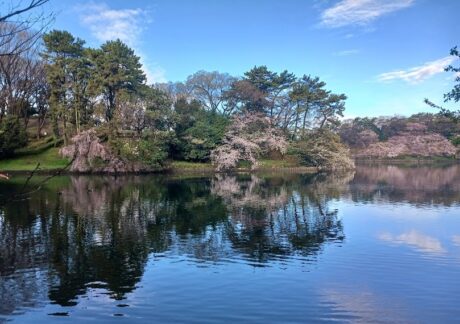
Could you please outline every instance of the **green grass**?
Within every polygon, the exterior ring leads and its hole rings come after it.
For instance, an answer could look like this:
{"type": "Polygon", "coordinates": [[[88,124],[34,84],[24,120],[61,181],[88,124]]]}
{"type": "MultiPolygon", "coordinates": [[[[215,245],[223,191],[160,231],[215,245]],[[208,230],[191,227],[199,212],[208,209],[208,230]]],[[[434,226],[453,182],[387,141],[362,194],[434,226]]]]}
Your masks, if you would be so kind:
{"type": "Polygon", "coordinates": [[[30,171],[34,170],[38,163],[40,163],[40,170],[45,171],[50,171],[60,169],[64,167],[68,164],[68,160],[61,157],[58,152],[59,148],[52,147],[47,149],[41,150],[37,153],[33,154],[28,154],[26,155],[24,151],[19,155],[15,157],[10,159],[0,160],[0,171],[30,171]]]}
{"type": "Polygon", "coordinates": [[[183,170],[193,170],[210,169],[214,169],[211,163],[190,162],[186,161],[172,161],[170,165],[172,169],[183,170]]]}
{"type": "Polygon", "coordinates": [[[282,160],[260,160],[259,163],[259,167],[262,168],[272,168],[276,169],[277,168],[289,168],[300,167],[299,163],[296,160],[292,159],[284,159],[282,160]]]}
{"type": "MultiPolygon", "coordinates": [[[[0,160],[0,171],[4,172],[11,171],[33,171],[38,163],[40,163],[40,170],[45,171],[51,171],[60,169],[66,166],[69,161],[61,157],[58,152],[60,148],[50,147],[45,147],[51,142],[45,141],[40,145],[36,145],[22,149],[20,153],[15,157],[10,159],[0,160]]],[[[210,163],[205,163],[181,161],[172,161],[169,168],[174,171],[214,171],[214,166],[210,163]]],[[[258,169],[268,170],[273,169],[296,168],[300,166],[294,159],[274,160],[265,159],[260,161],[259,167],[258,169]]],[[[240,169],[245,169],[250,170],[250,164],[246,165],[242,162],[239,166],[240,169]]]]}

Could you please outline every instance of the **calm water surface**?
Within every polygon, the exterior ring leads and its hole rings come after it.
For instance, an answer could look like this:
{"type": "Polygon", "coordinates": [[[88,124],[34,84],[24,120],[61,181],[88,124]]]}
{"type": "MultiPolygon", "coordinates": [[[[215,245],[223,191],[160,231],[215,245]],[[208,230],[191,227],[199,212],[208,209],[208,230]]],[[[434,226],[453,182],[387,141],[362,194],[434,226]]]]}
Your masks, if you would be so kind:
{"type": "MultiPolygon", "coordinates": [[[[121,177],[73,176],[55,178],[25,201],[11,202],[0,210],[0,320],[23,323],[80,322],[189,322],[193,323],[224,322],[292,323],[301,322],[366,322],[437,323],[460,322],[460,166],[404,168],[395,166],[360,167],[353,173],[326,175],[279,174],[275,175],[153,176],[125,176],[121,177]]],[[[20,189],[19,184],[1,182],[0,193],[4,196],[20,189]]]]}

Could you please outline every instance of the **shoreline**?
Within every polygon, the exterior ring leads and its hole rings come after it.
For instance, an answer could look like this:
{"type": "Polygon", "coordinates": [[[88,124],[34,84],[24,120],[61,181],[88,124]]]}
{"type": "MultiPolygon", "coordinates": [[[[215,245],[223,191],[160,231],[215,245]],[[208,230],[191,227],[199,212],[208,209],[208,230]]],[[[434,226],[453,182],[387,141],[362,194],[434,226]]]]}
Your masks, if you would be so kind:
{"type": "Polygon", "coordinates": [[[127,175],[158,175],[181,174],[215,174],[238,173],[249,173],[272,172],[304,173],[315,174],[323,171],[315,167],[275,167],[274,168],[264,167],[255,169],[245,168],[238,168],[226,171],[218,171],[211,167],[195,168],[170,168],[148,171],[141,171],[111,172],[78,172],[60,169],[30,170],[0,170],[0,172],[9,175],[29,175],[33,172],[38,175],[52,175],[57,173],[59,175],[112,175],[116,176],[127,175]]]}

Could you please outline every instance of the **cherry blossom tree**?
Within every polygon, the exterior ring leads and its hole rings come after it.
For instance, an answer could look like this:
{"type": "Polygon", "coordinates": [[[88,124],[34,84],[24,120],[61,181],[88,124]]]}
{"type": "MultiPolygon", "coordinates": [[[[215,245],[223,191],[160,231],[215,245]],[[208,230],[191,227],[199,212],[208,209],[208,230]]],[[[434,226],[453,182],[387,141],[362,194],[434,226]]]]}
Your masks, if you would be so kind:
{"type": "Polygon", "coordinates": [[[288,144],[282,133],[273,124],[271,119],[263,114],[259,113],[246,113],[237,115],[233,119],[233,121],[224,137],[223,144],[211,152],[211,158],[218,171],[228,170],[236,167],[239,161],[247,161],[251,163],[251,168],[254,169],[258,167],[258,157],[271,151],[277,151],[284,155],[287,150],[288,144]]]}

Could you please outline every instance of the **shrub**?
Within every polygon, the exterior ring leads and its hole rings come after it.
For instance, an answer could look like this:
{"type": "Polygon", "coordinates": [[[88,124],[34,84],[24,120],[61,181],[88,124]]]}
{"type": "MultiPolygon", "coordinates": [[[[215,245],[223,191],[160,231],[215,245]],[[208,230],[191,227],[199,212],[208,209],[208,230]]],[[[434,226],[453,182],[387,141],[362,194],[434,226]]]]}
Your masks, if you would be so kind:
{"type": "Polygon", "coordinates": [[[455,137],[451,139],[451,143],[455,146],[457,147],[460,146],[460,136],[455,136],[455,137]]]}
{"type": "Polygon", "coordinates": [[[163,166],[165,161],[168,157],[168,152],[171,133],[164,131],[166,132],[157,132],[149,134],[143,137],[139,142],[138,148],[139,156],[139,161],[148,165],[152,167],[159,167],[163,166]]]}
{"type": "Polygon", "coordinates": [[[13,116],[5,116],[0,125],[0,158],[7,157],[13,155],[15,150],[27,145],[27,135],[20,122],[18,117],[13,116]]]}
{"type": "Polygon", "coordinates": [[[292,143],[291,144],[288,153],[296,156],[301,164],[307,166],[313,166],[325,170],[346,170],[354,168],[354,163],[351,157],[349,149],[342,143],[338,135],[326,129],[322,129],[311,133],[310,135],[302,139],[292,143]]]}
{"type": "Polygon", "coordinates": [[[228,119],[215,113],[214,113],[204,111],[197,114],[196,119],[191,127],[185,130],[182,135],[179,142],[179,148],[182,154],[182,156],[185,160],[199,162],[204,162],[209,161],[211,152],[214,149],[220,144],[225,133],[225,130],[228,124],[228,119]]]}

